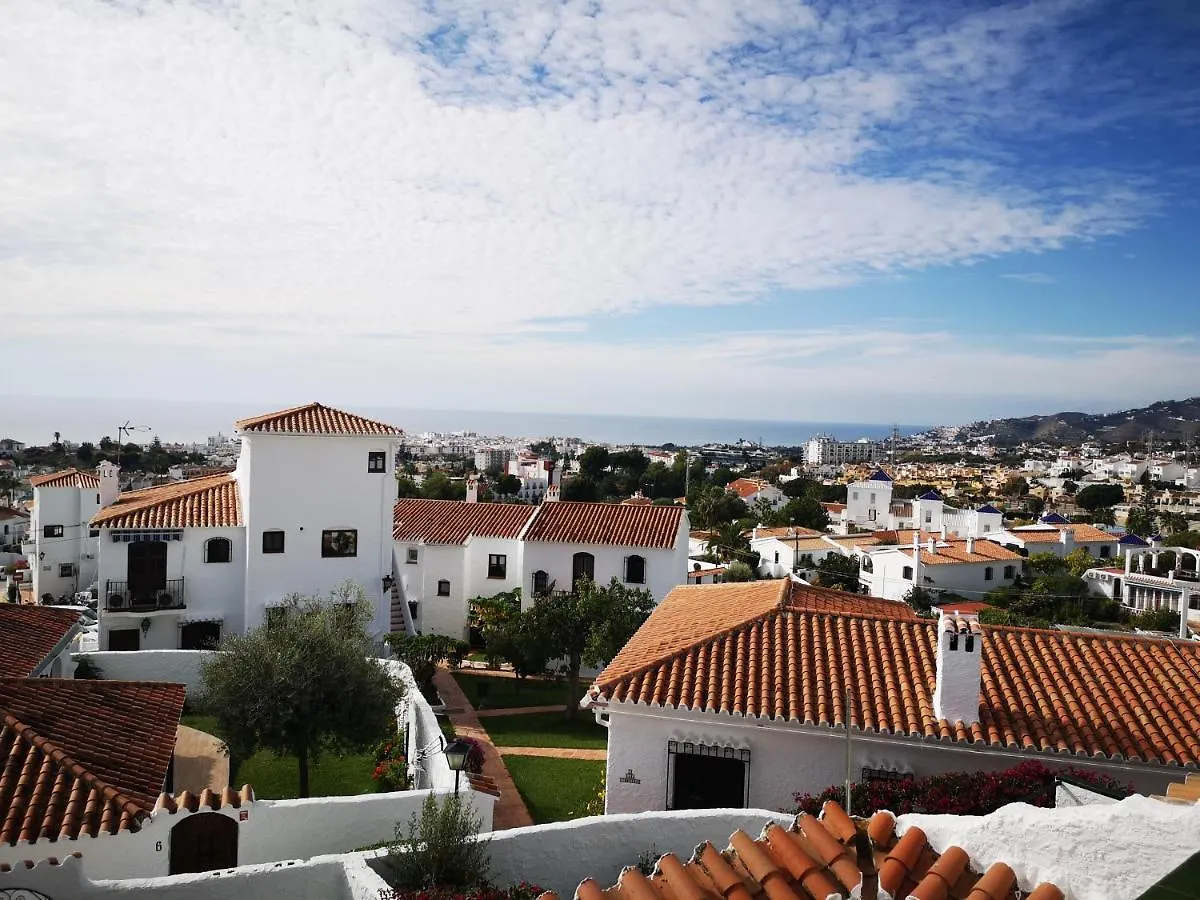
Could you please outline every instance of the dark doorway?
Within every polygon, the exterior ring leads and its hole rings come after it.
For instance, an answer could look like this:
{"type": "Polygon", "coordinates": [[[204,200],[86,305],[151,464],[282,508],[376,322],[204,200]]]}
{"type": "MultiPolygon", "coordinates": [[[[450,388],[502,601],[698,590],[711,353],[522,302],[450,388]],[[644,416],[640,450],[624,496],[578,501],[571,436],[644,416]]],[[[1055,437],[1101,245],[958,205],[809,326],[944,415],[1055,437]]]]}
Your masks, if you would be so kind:
{"type": "Polygon", "coordinates": [[[167,543],[162,541],[145,541],[128,544],[127,579],[131,602],[137,606],[155,606],[159,592],[167,588],[167,543]]]}
{"type": "Polygon", "coordinates": [[[190,814],[171,829],[170,844],[170,874],[196,873],[236,867],[238,854],[238,823],[232,818],[216,812],[190,814]]]}
{"type": "Polygon", "coordinates": [[[219,643],[221,628],[220,623],[210,622],[193,622],[184,625],[181,630],[180,639],[180,649],[187,650],[198,650],[215,649],[219,643]]]}
{"type": "Polygon", "coordinates": [[[691,752],[673,749],[681,745],[669,741],[668,761],[671,795],[670,809],[744,808],[747,804],[747,781],[749,761],[749,751],[736,751],[731,748],[697,747],[691,752]]]}
{"type": "Polygon", "coordinates": [[[579,580],[584,577],[594,581],[594,556],[586,552],[578,552],[573,555],[572,576],[572,591],[576,591],[579,580]]]}
{"type": "Polygon", "coordinates": [[[112,630],[108,634],[108,651],[138,651],[140,647],[140,633],[137,628],[112,630]]]}

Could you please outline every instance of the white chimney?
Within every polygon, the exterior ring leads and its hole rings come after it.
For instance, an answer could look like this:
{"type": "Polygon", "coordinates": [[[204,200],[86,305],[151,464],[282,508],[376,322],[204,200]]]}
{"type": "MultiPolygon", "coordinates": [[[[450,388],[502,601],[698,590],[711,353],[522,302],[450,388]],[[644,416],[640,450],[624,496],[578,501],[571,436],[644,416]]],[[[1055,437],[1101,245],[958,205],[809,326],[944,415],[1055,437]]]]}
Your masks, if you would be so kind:
{"type": "Polygon", "coordinates": [[[1073,534],[1070,529],[1063,527],[1065,528],[1060,529],[1060,543],[1065,546],[1069,546],[1072,541],[1073,534]]]}
{"type": "Polygon", "coordinates": [[[946,541],[948,537],[947,525],[943,522],[941,526],[940,532],[941,540],[946,541]]]}
{"type": "Polygon", "coordinates": [[[966,540],[966,552],[969,554],[973,554],[975,551],[975,538],[969,535],[966,540]]]}
{"type": "Polygon", "coordinates": [[[937,628],[936,685],[933,698],[934,716],[938,719],[944,719],[952,724],[959,721],[968,726],[979,722],[982,637],[977,615],[942,613],[939,617],[937,628]]]}
{"type": "Polygon", "coordinates": [[[118,498],[120,491],[119,475],[120,467],[105,459],[97,466],[97,472],[99,479],[100,508],[108,507],[118,498]]]}
{"type": "Polygon", "coordinates": [[[551,484],[547,489],[543,498],[543,503],[560,502],[560,487],[556,484],[551,484]]]}
{"type": "Polygon", "coordinates": [[[927,549],[930,554],[936,554],[936,544],[934,539],[930,538],[927,543],[927,549]]]}
{"type": "Polygon", "coordinates": [[[466,494],[465,501],[468,503],[478,503],[478,491],[479,483],[477,479],[473,478],[468,478],[466,482],[466,494]]]}

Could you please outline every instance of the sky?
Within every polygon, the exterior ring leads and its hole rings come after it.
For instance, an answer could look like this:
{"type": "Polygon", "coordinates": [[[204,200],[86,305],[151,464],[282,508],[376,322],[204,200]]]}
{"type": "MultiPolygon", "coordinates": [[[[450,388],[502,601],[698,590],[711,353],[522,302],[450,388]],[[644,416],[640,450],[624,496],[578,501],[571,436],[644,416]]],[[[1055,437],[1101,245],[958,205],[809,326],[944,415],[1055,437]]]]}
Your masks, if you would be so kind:
{"type": "Polygon", "coordinates": [[[0,33],[0,295],[8,362],[26,394],[202,401],[389,406],[786,420],[950,423],[1070,409],[1101,411],[1200,394],[1200,7],[1188,0],[725,2],[718,0],[414,0],[8,0],[0,33]]]}

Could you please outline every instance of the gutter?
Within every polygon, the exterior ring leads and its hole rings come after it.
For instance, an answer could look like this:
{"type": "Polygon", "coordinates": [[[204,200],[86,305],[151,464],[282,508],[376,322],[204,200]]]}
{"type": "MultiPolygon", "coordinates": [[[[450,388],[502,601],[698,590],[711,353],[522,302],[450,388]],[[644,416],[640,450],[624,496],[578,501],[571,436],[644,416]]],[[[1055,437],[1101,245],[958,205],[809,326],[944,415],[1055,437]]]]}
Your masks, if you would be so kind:
{"type": "Polygon", "coordinates": [[[41,677],[52,665],[54,660],[67,649],[75,637],[83,631],[82,616],[68,629],[65,635],[61,638],[31,673],[29,677],[41,677]]]}

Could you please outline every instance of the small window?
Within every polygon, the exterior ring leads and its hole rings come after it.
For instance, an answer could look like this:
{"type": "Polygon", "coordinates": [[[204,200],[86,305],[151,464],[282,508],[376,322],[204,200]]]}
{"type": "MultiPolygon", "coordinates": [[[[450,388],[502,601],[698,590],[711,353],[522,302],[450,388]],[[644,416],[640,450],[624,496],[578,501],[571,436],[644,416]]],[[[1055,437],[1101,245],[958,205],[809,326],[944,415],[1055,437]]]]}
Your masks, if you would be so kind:
{"type": "Polygon", "coordinates": [[[89,529],[89,538],[98,538],[100,534],[99,529],[89,529]]]}
{"type": "Polygon", "coordinates": [[[450,581],[444,579],[437,582],[437,595],[441,597],[446,597],[450,596],[450,581]]]}
{"type": "Polygon", "coordinates": [[[549,588],[549,577],[547,572],[540,570],[533,572],[533,594],[543,594],[547,592],[549,588]]]}
{"type": "Polygon", "coordinates": [[[101,499],[101,495],[97,492],[95,502],[100,505],[101,499]]]}
{"type": "MultiPolygon", "coordinates": [[[[625,559],[625,579],[626,583],[637,584],[644,584],[646,579],[646,562],[643,556],[637,555],[631,555],[625,559]]],[[[778,554],[776,554],[776,562],[778,562],[778,554]]]]}
{"type": "Polygon", "coordinates": [[[502,554],[489,554],[488,561],[488,568],[487,577],[490,578],[502,579],[506,577],[506,555],[502,554]]]}
{"type": "Polygon", "coordinates": [[[1015,577],[1015,566],[1009,565],[1004,567],[1004,579],[1011,579],[1015,577]]]}
{"type": "Polygon", "coordinates": [[[906,580],[912,580],[913,576],[913,567],[909,566],[904,566],[902,572],[902,578],[906,580]]]}
{"type": "Polygon", "coordinates": [[[924,514],[924,520],[926,524],[931,524],[932,520],[932,515],[931,511],[926,511],[924,514]]]}
{"type": "Polygon", "coordinates": [[[414,547],[408,547],[406,553],[406,564],[417,564],[419,559],[418,552],[418,548],[414,547]]]}
{"type": "Polygon", "coordinates": [[[1110,557],[1111,553],[1111,547],[1108,545],[1101,545],[1099,553],[1100,558],[1106,558],[1110,557]]]}
{"type": "Polygon", "coordinates": [[[348,529],[339,530],[335,529],[322,531],[321,556],[325,558],[357,557],[357,531],[348,529]]]}
{"type": "Polygon", "coordinates": [[[43,537],[48,538],[53,538],[62,537],[64,533],[64,526],[60,525],[47,525],[43,527],[43,537]]]}
{"type": "Polygon", "coordinates": [[[262,551],[265,554],[278,553],[283,553],[285,548],[285,532],[282,530],[269,530],[262,533],[262,551]]]}
{"type": "Polygon", "coordinates": [[[74,568],[72,563],[59,563],[59,578],[71,577],[74,573],[74,568]]]}
{"type": "Polygon", "coordinates": [[[230,563],[232,559],[232,541],[227,538],[211,538],[204,543],[204,563],[230,563]]]}
{"type": "Polygon", "coordinates": [[[876,501],[876,494],[872,493],[871,492],[869,501],[870,505],[875,505],[876,501]]]}
{"type": "Polygon", "coordinates": [[[370,473],[386,473],[386,453],[382,451],[372,451],[368,453],[368,467],[367,471],[370,473]]]}
{"type": "Polygon", "coordinates": [[[774,563],[777,564],[779,563],[779,552],[775,550],[774,555],[774,563]]]}
{"type": "Polygon", "coordinates": [[[859,499],[857,490],[856,492],[852,492],[852,499],[856,501],[859,499]]]}
{"type": "Polygon", "coordinates": [[[993,580],[994,576],[994,568],[989,566],[984,569],[984,580],[987,581],[993,580]]]}

